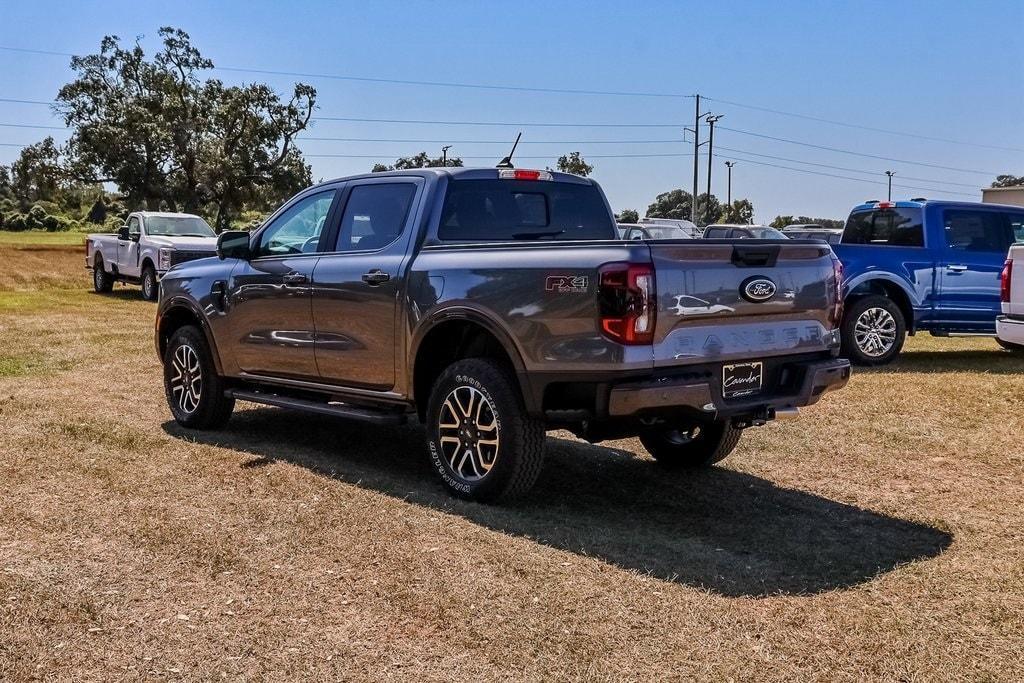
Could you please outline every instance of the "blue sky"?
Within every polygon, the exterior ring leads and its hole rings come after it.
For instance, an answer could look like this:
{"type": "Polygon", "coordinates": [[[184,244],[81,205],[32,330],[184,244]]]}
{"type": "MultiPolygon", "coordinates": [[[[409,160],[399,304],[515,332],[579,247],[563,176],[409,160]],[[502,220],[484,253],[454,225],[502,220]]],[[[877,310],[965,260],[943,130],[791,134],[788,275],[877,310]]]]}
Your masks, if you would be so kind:
{"type": "MultiPolygon", "coordinates": [[[[962,145],[846,127],[712,101],[707,108],[725,115],[715,133],[714,193],[725,198],[725,159],[734,159],[733,197],[750,197],[761,222],[779,213],[842,218],[855,202],[885,196],[885,169],[897,171],[895,182],[929,189],[894,188],[894,197],[976,198],[995,173],[1024,174],[1024,151],[1024,129],[1024,2],[697,3],[625,2],[272,2],[253,0],[210,3],[0,1],[0,45],[79,54],[94,51],[105,33],[153,46],[159,25],[182,27],[218,66],[391,79],[642,93],[692,94],[881,129],[975,143],[962,145]],[[904,161],[881,160],[781,142],[749,132],[904,161]],[[862,182],[770,167],[766,163],[866,180],[862,182]]],[[[677,140],[693,118],[692,98],[547,93],[361,82],[306,77],[317,88],[320,116],[432,120],[571,123],[676,124],[678,128],[529,127],[317,122],[309,136],[447,141],[472,165],[493,165],[507,149],[517,130],[524,130],[518,166],[552,166],[558,155],[578,149],[589,159],[614,208],[644,209],[657,193],[692,184],[691,157],[595,158],[599,155],[687,153],[691,147],[673,142],[638,142],[677,140]]],[[[49,100],[69,77],[68,58],[0,51],[0,98],[49,100]]],[[[373,155],[384,161],[425,149],[438,154],[442,143],[305,141],[300,147],[308,154],[373,155]]],[[[310,157],[315,179],[368,171],[375,159],[310,157]]],[[[44,106],[0,102],[0,123],[57,124],[44,106]]],[[[295,77],[221,71],[214,74],[228,82],[263,80],[286,93],[295,77]]],[[[31,143],[48,131],[0,126],[0,143],[31,143]]],[[[14,159],[18,149],[0,146],[0,164],[14,159]]],[[[706,159],[701,158],[701,188],[705,184],[706,159]]]]}

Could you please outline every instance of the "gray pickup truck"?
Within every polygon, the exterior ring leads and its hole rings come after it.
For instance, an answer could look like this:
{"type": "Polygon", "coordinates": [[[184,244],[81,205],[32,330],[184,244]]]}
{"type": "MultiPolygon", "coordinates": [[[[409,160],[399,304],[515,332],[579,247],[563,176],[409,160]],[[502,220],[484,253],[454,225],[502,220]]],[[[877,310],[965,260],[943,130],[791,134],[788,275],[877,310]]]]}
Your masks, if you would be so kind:
{"type": "Polygon", "coordinates": [[[534,484],[543,462],[545,430],[563,428],[593,442],[637,436],[657,461],[668,468],[702,467],[720,461],[735,447],[743,429],[788,415],[848,382],[850,363],[839,357],[840,269],[828,246],[818,242],[744,240],[620,241],[605,195],[592,180],[545,170],[444,168],[372,174],[324,182],[296,195],[253,233],[230,232],[219,235],[218,256],[175,266],[162,278],[154,341],[164,365],[165,394],[174,417],[185,428],[221,427],[230,417],[236,399],[390,425],[415,416],[424,424],[431,465],[451,493],[489,502],[521,494],[534,484]]]}

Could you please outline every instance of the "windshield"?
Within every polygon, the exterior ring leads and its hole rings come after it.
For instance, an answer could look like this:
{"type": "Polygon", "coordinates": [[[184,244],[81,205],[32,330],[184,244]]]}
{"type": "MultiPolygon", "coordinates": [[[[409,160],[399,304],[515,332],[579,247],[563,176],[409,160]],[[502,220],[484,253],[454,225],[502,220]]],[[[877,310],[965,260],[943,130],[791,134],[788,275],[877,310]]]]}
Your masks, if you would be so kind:
{"type": "Polygon", "coordinates": [[[682,229],[671,226],[656,226],[646,225],[645,229],[650,239],[654,240],[685,239],[689,237],[682,229]]]}
{"type": "Polygon", "coordinates": [[[216,235],[212,228],[201,218],[197,216],[149,216],[145,218],[147,234],[154,236],[201,237],[215,237],[216,235]]]}
{"type": "Polygon", "coordinates": [[[565,240],[615,239],[618,234],[610,211],[600,191],[595,185],[560,182],[481,179],[477,180],[452,180],[449,184],[437,237],[442,240],[477,241],[546,239],[565,240]]]}
{"type": "Polygon", "coordinates": [[[789,239],[786,235],[776,229],[768,227],[762,228],[751,228],[750,231],[753,238],[760,239],[789,239]]]}

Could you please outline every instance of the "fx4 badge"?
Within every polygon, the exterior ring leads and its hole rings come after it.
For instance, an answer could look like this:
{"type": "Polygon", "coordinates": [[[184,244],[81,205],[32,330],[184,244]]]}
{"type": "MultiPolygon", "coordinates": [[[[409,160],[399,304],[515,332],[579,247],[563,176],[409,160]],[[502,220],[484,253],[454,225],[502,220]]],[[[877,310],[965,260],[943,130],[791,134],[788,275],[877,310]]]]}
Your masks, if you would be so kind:
{"type": "Polygon", "coordinates": [[[584,293],[588,290],[589,280],[588,276],[576,275],[553,275],[547,277],[545,287],[546,291],[560,293],[584,293]]]}

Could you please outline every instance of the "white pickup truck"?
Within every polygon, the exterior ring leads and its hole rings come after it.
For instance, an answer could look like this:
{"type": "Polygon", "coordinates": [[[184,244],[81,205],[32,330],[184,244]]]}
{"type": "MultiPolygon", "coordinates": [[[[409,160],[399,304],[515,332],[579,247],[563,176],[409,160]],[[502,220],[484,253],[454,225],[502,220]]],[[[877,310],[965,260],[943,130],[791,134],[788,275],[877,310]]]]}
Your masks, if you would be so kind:
{"type": "Polygon", "coordinates": [[[215,255],[217,240],[216,232],[199,216],[181,213],[147,212],[133,212],[116,234],[89,234],[86,240],[86,267],[92,270],[95,292],[110,292],[115,281],[141,284],[143,298],[152,301],[158,297],[158,282],[165,272],[178,263],[215,255]]]}
{"type": "Polygon", "coordinates": [[[1000,286],[1001,315],[996,317],[996,334],[998,343],[1005,348],[1016,351],[1024,351],[1024,244],[1019,244],[1010,247],[1001,275],[1000,286]]]}

